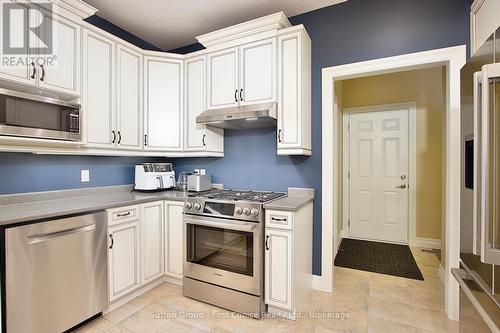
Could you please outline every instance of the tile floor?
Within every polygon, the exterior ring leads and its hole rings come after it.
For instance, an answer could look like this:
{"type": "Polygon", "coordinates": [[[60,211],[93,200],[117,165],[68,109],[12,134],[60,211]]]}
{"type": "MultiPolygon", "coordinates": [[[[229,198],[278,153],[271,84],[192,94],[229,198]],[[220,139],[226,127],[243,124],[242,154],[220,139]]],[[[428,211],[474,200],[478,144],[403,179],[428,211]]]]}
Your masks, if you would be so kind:
{"type": "Polygon", "coordinates": [[[313,291],[310,296],[300,319],[293,321],[275,318],[257,320],[239,316],[219,308],[183,297],[181,287],[165,283],[111,312],[79,329],[77,333],[129,333],[210,332],[235,332],[239,333],[254,332],[307,332],[324,333],[335,332],[342,333],[381,332],[386,333],[423,332],[458,332],[458,323],[448,320],[444,312],[444,289],[437,272],[439,261],[434,254],[421,252],[417,249],[411,249],[426,281],[420,281],[343,268],[335,268],[334,283],[334,292],[330,294],[313,291]]]}

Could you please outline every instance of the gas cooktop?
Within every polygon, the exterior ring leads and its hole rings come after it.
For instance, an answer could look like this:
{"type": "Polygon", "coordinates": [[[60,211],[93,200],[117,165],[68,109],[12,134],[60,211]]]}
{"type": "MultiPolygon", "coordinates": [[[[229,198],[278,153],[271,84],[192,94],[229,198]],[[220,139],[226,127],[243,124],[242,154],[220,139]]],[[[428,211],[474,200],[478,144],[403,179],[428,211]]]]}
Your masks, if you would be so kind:
{"type": "Polygon", "coordinates": [[[191,193],[187,196],[192,197],[208,199],[225,200],[230,202],[235,201],[244,201],[260,203],[265,203],[277,199],[281,197],[286,196],[286,193],[278,192],[269,192],[251,191],[233,190],[229,189],[227,190],[211,189],[213,190],[202,192],[195,193],[191,193]]]}

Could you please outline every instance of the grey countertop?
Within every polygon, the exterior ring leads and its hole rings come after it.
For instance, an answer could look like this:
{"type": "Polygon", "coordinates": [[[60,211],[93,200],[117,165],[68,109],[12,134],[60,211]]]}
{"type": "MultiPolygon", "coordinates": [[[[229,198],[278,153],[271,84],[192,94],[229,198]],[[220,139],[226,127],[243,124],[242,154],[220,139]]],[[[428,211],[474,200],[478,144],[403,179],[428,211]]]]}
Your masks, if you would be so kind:
{"type": "Polygon", "coordinates": [[[131,192],[130,186],[115,186],[100,190],[97,189],[58,191],[66,194],[66,198],[58,193],[54,193],[52,198],[44,192],[43,194],[15,195],[9,198],[6,196],[0,196],[0,226],[4,226],[29,221],[36,220],[100,210],[161,200],[184,201],[187,193],[176,191],[169,191],[150,193],[131,192]],[[11,198],[16,197],[17,201],[11,198]]]}
{"type": "MultiPolygon", "coordinates": [[[[159,200],[184,201],[188,193],[179,191],[169,191],[149,193],[133,192],[131,185],[121,185],[82,189],[7,195],[0,195],[0,227],[26,222],[107,209],[150,202],[159,200]]],[[[289,196],[274,201],[264,205],[264,209],[271,209],[293,211],[297,210],[313,200],[314,196],[314,190],[289,188],[289,196]]]]}
{"type": "Polygon", "coordinates": [[[264,209],[276,210],[291,211],[295,211],[306,205],[314,200],[314,197],[300,196],[288,196],[283,198],[276,200],[264,205],[264,209]]]}

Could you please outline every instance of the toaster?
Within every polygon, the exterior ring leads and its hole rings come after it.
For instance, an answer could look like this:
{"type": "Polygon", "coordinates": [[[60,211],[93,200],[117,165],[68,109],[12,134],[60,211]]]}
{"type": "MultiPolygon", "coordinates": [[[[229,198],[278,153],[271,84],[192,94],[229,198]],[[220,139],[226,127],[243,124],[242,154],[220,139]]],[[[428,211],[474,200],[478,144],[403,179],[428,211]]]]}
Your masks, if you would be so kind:
{"type": "Polygon", "coordinates": [[[187,178],[187,190],[190,191],[199,192],[206,191],[210,190],[212,186],[211,183],[211,176],[209,175],[193,174],[195,175],[189,175],[187,178]]]}
{"type": "Polygon", "coordinates": [[[143,163],[135,166],[135,183],[134,190],[139,191],[160,191],[174,188],[176,186],[175,179],[175,173],[171,163],[143,163]]]}

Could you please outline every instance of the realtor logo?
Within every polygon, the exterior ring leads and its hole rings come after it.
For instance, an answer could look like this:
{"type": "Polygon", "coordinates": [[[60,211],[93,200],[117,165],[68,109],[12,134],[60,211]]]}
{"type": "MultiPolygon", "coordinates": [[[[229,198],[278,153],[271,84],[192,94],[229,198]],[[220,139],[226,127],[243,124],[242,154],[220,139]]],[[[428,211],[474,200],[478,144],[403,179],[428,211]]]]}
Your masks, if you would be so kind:
{"type": "Polygon", "coordinates": [[[3,55],[28,55],[32,56],[53,54],[53,44],[52,21],[50,18],[52,11],[52,3],[43,3],[37,2],[36,5],[31,4],[29,7],[23,3],[3,2],[2,5],[3,55]]]}

